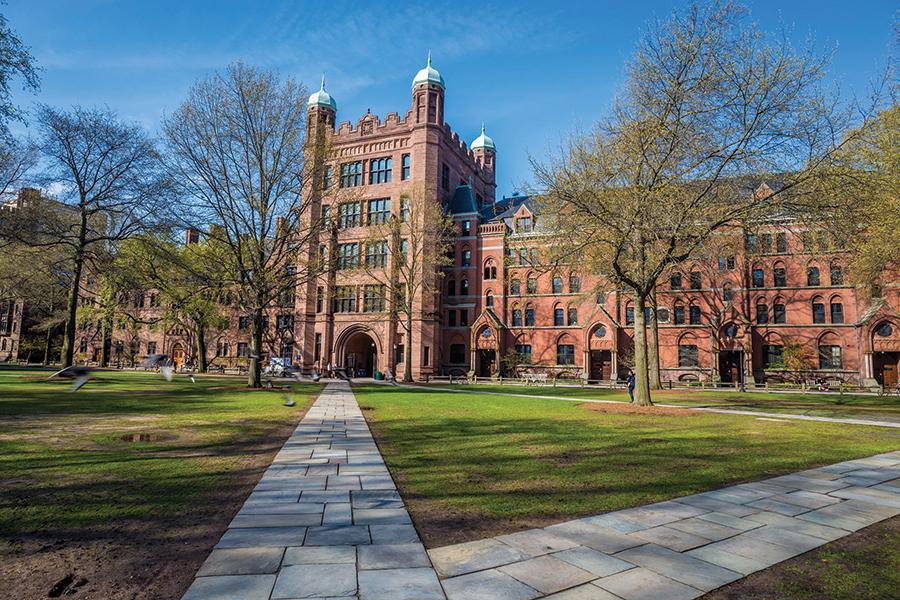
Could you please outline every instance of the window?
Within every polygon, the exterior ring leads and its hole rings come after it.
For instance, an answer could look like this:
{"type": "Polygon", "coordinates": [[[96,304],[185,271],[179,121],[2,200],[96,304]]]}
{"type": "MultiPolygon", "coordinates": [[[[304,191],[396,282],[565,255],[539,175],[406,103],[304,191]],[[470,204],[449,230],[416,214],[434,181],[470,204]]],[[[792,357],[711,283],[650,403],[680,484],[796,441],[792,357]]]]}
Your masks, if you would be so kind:
{"type": "Polygon", "coordinates": [[[762,365],[764,369],[771,368],[779,368],[783,366],[783,346],[779,345],[764,345],[762,353],[762,365]]]}
{"type": "Polygon", "coordinates": [[[409,199],[405,197],[401,197],[400,202],[400,221],[406,223],[409,219],[410,208],[409,207],[409,199]]]}
{"type": "Polygon", "coordinates": [[[469,283],[467,279],[461,279],[460,284],[459,291],[460,295],[465,296],[469,294],[469,283]]]}
{"type": "Polygon", "coordinates": [[[240,316],[238,319],[238,327],[239,331],[245,331],[249,329],[249,316],[240,316]]]}
{"type": "Polygon", "coordinates": [[[819,369],[842,369],[842,358],[841,347],[836,345],[819,345],[819,369]]]}
{"type": "Polygon", "coordinates": [[[521,283],[519,279],[513,279],[510,283],[510,295],[521,295],[521,283]]]}
{"type": "Polygon", "coordinates": [[[328,254],[327,249],[327,244],[319,244],[318,257],[319,268],[324,269],[326,265],[327,261],[328,254]]]}
{"type": "Polygon", "coordinates": [[[375,242],[370,242],[366,244],[366,258],[365,256],[366,265],[370,267],[386,267],[388,251],[388,245],[387,241],[377,241],[375,242]]]}
{"type": "Polygon", "coordinates": [[[345,188],[358,186],[362,185],[362,173],[363,167],[361,161],[354,161],[356,162],[345,163],[340,165],[340,187],[345,188]]]}
{"type": "Polygon", "coordinates": [[[363,312],[383,312],[385,309],[385,286],[377,284],[366,284],[363,289],[363,312]]]}
{"type": "Polygon", "coordinates": [[[314,358],[315,362],[321,360],[322,340],[322,333],[316,333],[315,335],[314,358]]]}
{"type": "Polygon", "coordinates": [[[147,347],[147,353],[151,355],[157,353],[157,346],[156,342],[148,342],[147,347]]]}
{"type": "Polygon", "coordinates": [[[386,157],[387,158],[371,159],[369,166],[369,184],[376,184],[387,183],[391,181],[392,171],[392,158],[386,157]]]}
{"type": "Polygon", "coordinates": [[[809,267],[807,270],[807,286],[817,286],[821,285],[820,271],[818,267],[809,267]]]}
{"type": "Polygon", "coordinates": [[[701,324],[702,312],[699,306],[693,304],[689,306],[689,323],[692,325],[697,325],[701,324]]]}
{"type": "Polygon", "coordinates": [[[760,251],[766,253],[770,251],[772,244],[772,235],[769,233],[765,233],[760,236],[760,251]]]}
{"type": "MultiPolygon", "coordinates": [[[[86,338],[81,338],[80,342],[79,343],[79,352],[82,353],[86,353],[87,351],[88,346],[88,342],[86,338]]],[[[4,344],[6,342],[5,338],[4,340],[4,344]]]]}
{"type": "Polygon", "coordinates": [[[565,316],[564,313],[564,309],[559,307],[554,309],[554,326],[562,326],[565,324],[564,321],[565,316]]]}
{"type": "Polygon", "coordinates": [[[237,356],[243,358],[249,358],[249,344],[245,342],[237,342],[237,356]]]}
{"type": "Polygon", "coordinates": [[[765,302],[760,302],[756,304],[756,320],[757,324],[768,324],[769,321],[768,306],[765,302]]]}
{"type": "Polygon", "coordinates": [[[467,220],[461,222],[461,236],[467,236],[471,235],[471,221],[467,220]]]}
{"type": "Polygon", "coordinates": [[[522,326],[522,313],[521,309],[515,308],[512,311],[512,327],[518,327],[522,326]]]}
{"type": "Polygon", "coordinates": [[[701,273],[698,271],[692,271],[689,275],[690,285],[690,289],[695,290],[701,289],[702,281],[701,273]]]}
{"type": "Polygon", "coordinates": [[[529,294],[536,294],[537,283],[536,279],[533,277],[528,277],[526,283],[526,292],[529,294]]]}
{"type": "Polygon", "coordinates": [[[471,266],[471,250],[467,249],[462,251],[461,258],[461,266],[466,267],[471,266]]]}
{"type": "Polygon", "coordinates": [[[753,253],[757,252],[758,248],[758,241],[756,235],[748,234],[745,239],[747,253],[753,253]]]}
{"type": "Polygon", "coordinates": [[[333,302],[334,306],[334,312],[341,313],[352,312],[356,312],[356,290],[355,286],[336,286],[333,302]]]}
{"type": "Polygon", "coordinates": [[[531,327],[535,326],[535,309],[530,306],[525,308],[525,326],[531,327]]]}
{"type": "Polygon", "coordinates": [[[515,351],[518,355],[520,361],[524,364],[531,364],[532,360],[532,348],[530,344],[515,344],[515,351]]]}
{"type": "Polygon", "coordinates": [[[893,329],[892,325],[888,322],[883,322],[878,325],[875,329],[876,335],[880,337],[890,337],[893,333],[893,329]]]}
{"type": "Polygon", "coordinates": [[[775,324],[786,324],[786,309],[785,304],[777,302],[773,306],[773,318],[775,324]]]}
{"type": "Polygon", "coordinates": [[[516,219],[516,233],[529,233],[533,231],[532,218],[530,217],[523,217],[516,219]]]}
{"type": "Polygon", "coordinates": [[[450,296],[455,296],[456,294],[456,282],[453,278],[448,281],[447,288],[447,295],[450,296]]]}
{"type": "Polygon", "coordinates": [[[338,206],[338,228],[343,229],[352,227],[356,227],[360,225],[360,204],[356,202],[352,202],[348,203],[343,203],[338,206]]]}
{"type": "Polygon", "coordinates": [[[844,322],[843,304],[840,302],[832,301],[830,305],[831,317],[831,322],[837,324],[845,323],[844,322]]]}
{"type": "Polygon", "coordinates": [[[401,160],[401,180],[408,180],[410,177],[410,171],[411,163],[410,154],[403,154],[401,160]]]}
{"type": "Polygon", "coordinates": [[[489,259],[486,263],[484,269],[484,280],[495,280],[497,276],[497,272],[496,267],[493,263],[493,261],[489,259]]]}
{"type": "Polygon", "coordinates": [[[685,322],[685,308],[683,304],[679,303],[674,306],[674,325],[683,325],[685,322]]]}
{"type": "Polygon", "coordinates": [[[448,327],[456,327],[456,319],[457,315],[456,310],[451,310],[449,311],[448,312],[448,320],[447,318],[448,327]]]}
{"type": "Polygon", "coordinates": [[[493,296],[492,292],[488,291],[485,296],[485,303],[486,307],[490,308],[493,307],[493,296]]]}
{"type": "Polygon", "coordinates": [[[634,308],[631,306],[627,306],[625,309],[625,322],[626,326],[634,326],[634,308]]]}
{"type": "Polygon", "coordinates": [[[292,330],[293,328],[294,319],[293,315],[286,315],[282,314],[276,316],[276,330],[292,330]]]}
{"type": "Polygon", "coordinates": [[[786,271],[783,266],[779,266],[774,268],[774,287],[786,287],[787,284],[786,279],[786,271]]]}
{"type": "Polygon", "coordinates": [[[723,256],[719,256],[718,259],[718,265],[719,271],[724,272],[726,269],[726,264],[725,257],[723,256]]]}
{"type": "Polygon", "coordinates": [[[563,290],[563,283],[562,278],[558,276],[554,276],[552,279],[552,294],[561,294],[563,290]]]}
{"type": "Polygon", "coordinates": [[[833,264],[830,268],[830,273],[831,285],[836,286],[843,285],[844,281],[843,274],[843,270],[840,265],[833,264]]]}
{"type": "Polygon", "coordinates": [[[325,189],[329,189],[333,183],[333,168],[331,165],[327,165],[324,169],[323,185],[325,189]]]}
{"type": "Polygon", "coordinates": [[[450,351],[449,362],[452,364],[464,364],[466,361],[465,344],[450,344],[450,351]]]}
{"type": "Polygon", "coordinates": [[[323,309],[324,299],[324,288],[320,286],[316,288],[316,299],[315,297],[316,305],[316,312],[321,313],[323,309]]]}
{"type": "Polygon", "coordinates": [[[528,264],[528,257],[526,248],[518,248],[518,263],[520,266],[524,266],[528,264]]]}
{"type": "Polygon", "coordinates": [[[570,274],[569,279],[569,293],[580,293],[581,288],[580,283],[580,278],[575,274],[570,274]]]}
{"type": "Polygon", "coordinates": [[[466,327],[469,325],[468,320],[468,309],[460,309],[459,312],[459,327],[466,327]]]}
{"type": "Polygon", "coordinates": [[[442,187],[445,191],[449,191],[450,183],[450,170],[447,164],[443,164],[442,167],[441,181],[442,187]]]}
{"type": "Polygon", "coordinates": [[[373,225],[386,223],[390,216],[391,207],[390,207],[390,198],[384,198],[380,199],[368,200],[367,223],[369,225],[373,225]]]}
{"type": "Polygon", "coordinates": [[[338,244],[338,254],[336,268],[337,270],[353,268],[359,266],[359,243],[353,241],[353,243],[338,244]]]}
{"type": "Polygon", "coordinates": [[[570,344],[557,344],[557,365],[575,365],[575,356],[574,345],[570,344]]]}
{"type": "Polygon", "coordinates": [[[782,232],[776,233],[776,253],[787,253],[787,240],[786,233],[782,232]]]}
{"type": "Polygon", "coordinates": [[[539,257],[537,248],[529,248],[529,258],[530,264],[535,265],[539,264],[539,257]]]}
{"type": "Polygon", "coordinates": [[[825,323],[825,307],[823,303],[819,302],[814,302],[812,305],[812,311],[813,323],[820,324],[825,323]]]}
{"type": "Polygon", "coordinates": [[[687,367],[687,368],[699,366],[699,359],[698,346],[693,344],[680,344],[678,347],[679,354],[678,355],[678,367],[687,367]]]}
{"type": "Polygon", "coordinates": [[[729,302],[733,300],[734,294],[734,290],[730,284],[725,284],[723,288],[723,299],[725,302],[729,302]]]}
{"type": "Polygon", "coordinates": [[[757,288],[761,288],[765,287],[765,277],[763,269],[759,268],[754,268],[752,271],[752,287],[757,288]]]}
{"type": "Polygon", "coordinates": [[[680,273],[673,273],[670,278],[670,287],[674,290],[678,290],[682,289],[682,277],[680,273]]]}
{"type": "Polygon", "coordinates": [[[577,312],[577,308],[569,308],[567,311],[567,326],[576,326],[578,323],[577,312]]]}
{"type": "Polygon", "coordinates": [[[423,357],[422,362],[423,366],[429,366],[430,360],[430,347],[428,346],[423,346],[423,357]]]}
{"type": "Polygon", "coordinates": [[[735,256],[730,256],[724,257],[720,256],[718,259],[719,271],[735,271],[735,256]]]}

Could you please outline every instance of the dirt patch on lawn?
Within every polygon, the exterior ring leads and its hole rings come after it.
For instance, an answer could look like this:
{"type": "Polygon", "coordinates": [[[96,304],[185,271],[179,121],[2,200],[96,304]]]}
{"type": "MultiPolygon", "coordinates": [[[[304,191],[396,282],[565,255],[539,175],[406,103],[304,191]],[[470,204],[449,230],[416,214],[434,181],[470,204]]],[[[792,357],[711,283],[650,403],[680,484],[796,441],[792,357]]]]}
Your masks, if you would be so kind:
{"type": "Polygon", "coordinates": [[[0,600],[34,600],[54,597],[99,600],[136,600],[179,599],[190,585],[196,573],[279,449],[294,430],[305,411],[298,411],[295,419],[271,431],[265,438],[220,450],[225,453],[242,456],[234,475],[186,514],[175,516],[161,516],[152,520],[117,521],[102,527],[69,531],[55,531],[52,538],[46,535],[0,540],[0,600]]]}
{"type": "Polygon", "coordinates": [[[796,600],[821,599],[838,600],[895,600],[900,589],[900,517],[894,517],[754,574],[703,596],[703,600],[796,600]]]}
{"type": "Polygon", "coordinates": [[[640,406],[624,403],[587,403],[579,404],[578,406],[585,409],[598,412],[608,413],[629,414],[652,415],[677,416],[698,416],[700,413],[686,409],[668,407],[652,406],[640,406]]]}

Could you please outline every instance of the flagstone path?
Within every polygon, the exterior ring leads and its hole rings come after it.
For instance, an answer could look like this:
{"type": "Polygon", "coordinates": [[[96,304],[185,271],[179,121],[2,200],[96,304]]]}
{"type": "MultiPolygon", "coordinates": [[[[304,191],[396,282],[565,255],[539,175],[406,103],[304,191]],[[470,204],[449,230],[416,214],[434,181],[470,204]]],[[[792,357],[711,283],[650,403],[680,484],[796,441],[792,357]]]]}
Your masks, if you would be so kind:
{"type": "Polygon", "coordinates": [[[264,600],[360,598],[364,600],[621,600],[692,599],[728,583],[900,513],[900,451],[853,460],[782,476],[531,530],[425,551],[347,382],[329,383],[268,469],[203,566],[182,600],[264,600]]]}

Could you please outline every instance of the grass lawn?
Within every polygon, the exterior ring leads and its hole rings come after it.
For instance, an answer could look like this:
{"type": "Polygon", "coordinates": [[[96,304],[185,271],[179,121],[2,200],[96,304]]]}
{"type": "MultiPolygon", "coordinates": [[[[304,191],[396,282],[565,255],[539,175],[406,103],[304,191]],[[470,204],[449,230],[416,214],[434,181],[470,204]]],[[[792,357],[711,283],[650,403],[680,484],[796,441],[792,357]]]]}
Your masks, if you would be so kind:
{"type": "Polygon", "coordinates": [[[666,499],[742,481],[755,480],[813,466],[900,449],[900,430],[802,421],[776,421],[754,417],[667,409],[640,410],[617,404],[578,404],[545,399],[484,394],[468,394],[377,385],[353,386],[386,460],[400,486],[427,546],[438,546],[666,499]]]}
{"type": "Polygon", "coordinates": [[[179,596],[237,508],[320,389],[319,385],[293,385],[296,407],[283,407],[284,391],[248,391],[241,379],[202,377],[194,385],[184,376],[167,383],[159,374],[100,372],[77,393],[69,393],[70,381],[46,381],[47,371],[0,370],[0,581],[0,597],[45,597],[55,583],[68,576],[81,595],[108,598],[145,598],[179,596]]]}
{"type": "MultiPolygon", "coordinates": [[[[653,402],[689,406],[704,406],[766,412],[778,412],[837,418],[854,418],[900,422],[900,396],[880,397],[874,395],[856,394],[777,392],[751,392],[741,393],[736,390],[725,390],[707,391],[687,389],[653,391],[653,402]]],[[[626,391],[591,387],[526,386],[517,384],[462,384],[458,385],[434,384],[435,387],[507,394],[558,396],[573,399],[587,399],[608,400],[628,402],[626,391]]]]}

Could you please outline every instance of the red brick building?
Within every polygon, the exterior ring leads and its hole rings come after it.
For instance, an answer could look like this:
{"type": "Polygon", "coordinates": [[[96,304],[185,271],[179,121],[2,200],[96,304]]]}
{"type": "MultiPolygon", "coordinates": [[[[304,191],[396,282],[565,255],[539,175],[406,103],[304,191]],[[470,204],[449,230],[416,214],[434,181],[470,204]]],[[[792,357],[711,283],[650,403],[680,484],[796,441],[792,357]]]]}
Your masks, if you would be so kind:
{"type": "MultiPolygon", "coordinates": [[[[297,290],[291,305],[273,309],[266,334],[268,356],[283,356],[307,370],[336,366],[364,375],[393,369],[411,351],[414,378],[473,372],[486,377],[510,366],[510,351],[516,351],[518,370],[592,380],[614,379],[624,375],[631,355],[633,311],[629,297],[573,267],[551,268],[546,261],[539,202],[520,194],[496,200],[495,143],[483,132],[468,147],[444,120],[445,83],[428,58],[428,65],[417,73],[412,83],[411,106],[404,114],[390,113],[383,119],[368,113],[354,123],[337,121],[337,104],[323,86],[308,99],[308,134],[328,141],[332,157],[320,169],[326,191],[313,194],[310,218],[332,222],[304,252],[302,260],[322,261],[324,272],[297,290]],[[353,267],[370,258],[390,268],[389,248],[367,244],[367,228],[405,210],[413,185],[430,192],[415,201],[440,203],[459,227],[451,266],[435,276],[437,292],[423,292],[417,299],[412,343],[390,316],[390,299],[353,267]]],[[[875,300],[848,281],[846,252],[830,248],[826,238],[786,221],[770,221],[749,232],[737,229],[721,234],[709,255],[669,274],[658,290],[660,354],[663,380],[754,381],[820,377],[869,383],[896,383],[900,351],[900,277],[892,276],[875,300]]],[[[196,346],[188,334],[178,328],[165,332],[115,332],[113,356],[166,352],[177,357],[190,356],[196,346]]],[[[246,319],[233,308],[232,323],[209,342],[219,364],[235,365],[245,361],[249,340],[246,319]]],[[[97,352],[88,333],[79,338],[84,357],[97,352]]],[[[135,304],[153,303],[143,295],[135,304]]]]}

